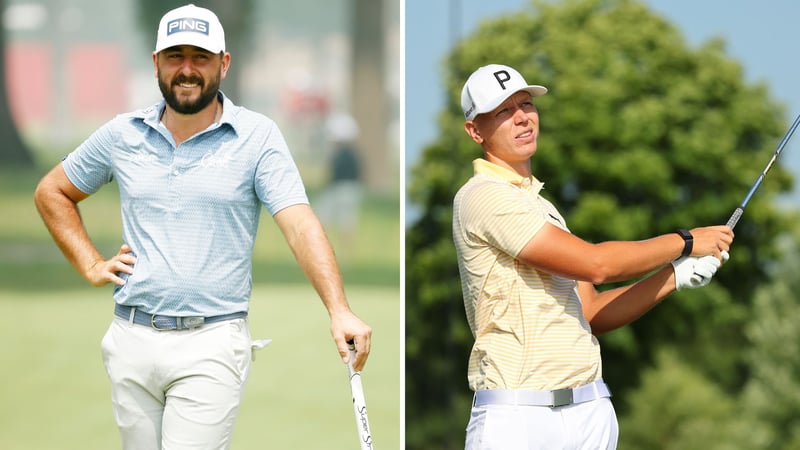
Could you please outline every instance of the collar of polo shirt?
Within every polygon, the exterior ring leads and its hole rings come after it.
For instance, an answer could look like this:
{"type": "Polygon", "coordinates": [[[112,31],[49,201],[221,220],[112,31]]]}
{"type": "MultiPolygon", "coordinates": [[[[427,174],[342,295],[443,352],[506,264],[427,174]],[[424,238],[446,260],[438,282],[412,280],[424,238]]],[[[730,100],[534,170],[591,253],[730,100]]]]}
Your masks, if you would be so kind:
{"type": "Polygon", "coordinates": [[[481,174],[486,175],[506,181],[514,185],[521,186],[531,186],[538,192],[543,188],[544,183],[538,180],[535,176],[523,177],[510,170],[490,162],[482,158],[478,158],[473,161],[473,168],[476,175],[481,174]]]}

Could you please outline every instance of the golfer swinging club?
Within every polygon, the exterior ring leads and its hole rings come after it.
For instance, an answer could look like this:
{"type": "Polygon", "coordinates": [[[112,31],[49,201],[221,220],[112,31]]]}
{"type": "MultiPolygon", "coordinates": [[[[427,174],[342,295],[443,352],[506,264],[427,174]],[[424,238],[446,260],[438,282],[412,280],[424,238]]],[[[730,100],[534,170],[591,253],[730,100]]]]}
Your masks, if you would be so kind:
{"type": "MultiPolygon", "coordinates": [[[[73,267],[94,287],[114,283],[115,317],[101,343],[104,363],[111,382],[113,409],[124,449],[228,449],[249,369],[252,353],[247,317],[251,285],[251,257],[262,204],[271,213],[301,267],[320,296],[330,316],[330,331],[343,361],[349,361],[347,340],[355,340],[354,369],[362,370],[370,351],[371,329],[351,312],[344,293],[339,268],[323,229],[309,205],[302,180],[279,129],[271,119],[233,104],[218,88],[230,68],[231,54],[225,51],[224,31],[216,15],[208,9],[187,5],[167,12],[160,21],[152,60],[163,100],[151,107],[121,115],[102,126],[42,179],[35,192],[35,203],[50,233],[73,267]],[[124,242],[117,254],[106,260],[92,243],[80,218],[77,204],[114,179],[119,186],[124,242]]],[[[295,318],[301,328],[303,318],[295,318]]]]}
{"type": "Polygon", "coordinates": [[[466,436],[466,449],[616,449],[618,426],[608,387],[603,381],[599,344],[595,336],[632,322],[675,290],[705,286],[727,256],[734,234],[726,225],[681,230],[642,241],[589,243],[570,233],[562,216],[540,193],[544,184],[532,174],[531,159],[537,151],[540,117],[532,99],[548,92],[543,86],[529,85],[513,67],[491,64],[475,71],[464,84],[461,100],[467,134],[483,149],[484,158],[473,161],[474,174],[455,195],[453,229],[467,319],[475,340],[469,360],[468,382],[475,395],[466,436]],[[594,285],[635,279],[653,272],[650,276],[626,286],[598,293],[594,285]]]}

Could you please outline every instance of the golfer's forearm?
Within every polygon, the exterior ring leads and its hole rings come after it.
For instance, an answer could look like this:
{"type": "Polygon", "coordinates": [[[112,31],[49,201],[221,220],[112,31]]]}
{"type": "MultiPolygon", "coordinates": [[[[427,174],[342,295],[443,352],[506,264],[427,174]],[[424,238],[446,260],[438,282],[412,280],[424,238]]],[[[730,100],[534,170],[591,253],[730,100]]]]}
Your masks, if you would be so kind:
{"type": "Polygon", "coordinates": [[[682,238],[676,234],[664,235],[641,241],[612,241],[596,244],[596,248],[599,253],[597,260],[602,261],[605,266],[602,270],[604,276],[602,282],[597,284],[630,280],[647,274],[667,264],[680,256],[683,246],[682,238]]]}
{"type": "Polygon", "coordinates": [[[70,264],[85,278],[89,269],[99,261],[104,259],[91,241],[80,216],[77,204],[59,190],[49,187],[46,183],[42,183],[37,189],[34,196],[34,201],[45,225],[56,243],[70,264]]]}
{"type": "Polygon", "coordinates": [[[319,295],[329,313],[332,314],[342,309],[349,309],[344,292],[341,274],[332,249],[327,239],[320,229],[316,231],[311,230],[301,239],[302,243],[295,254],[301,268],[319,295]]]}
{"type": "Polygon", "coordinates": [[[311,210],[305,204],[289,208],[275,216],[286,237],[288,243],[300,267],[317,292],[330,315],[350,310],[345,295],[340,271],[333,250],[321,224],[311,210]]]}
{"type": "Polygon", "coordinates": [[[584,315],[590,323],[594,334],[599,335],[630,323],[639,318],[675,290],[674,270],[668,265],[652,275],[636,283],[596,294],[591,301],[583,303],[584,315]]]}

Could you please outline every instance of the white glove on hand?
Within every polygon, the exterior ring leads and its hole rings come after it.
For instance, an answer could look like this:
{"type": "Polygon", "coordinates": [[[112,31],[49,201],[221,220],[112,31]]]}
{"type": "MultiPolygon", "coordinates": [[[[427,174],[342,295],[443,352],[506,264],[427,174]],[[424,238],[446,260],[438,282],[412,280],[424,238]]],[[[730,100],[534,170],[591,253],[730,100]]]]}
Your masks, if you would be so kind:
{"type": "Polygon", "coordinates": [[[675,273],[676,290],[679,291],[684,288],[699,288],[708,285],[712,278],[720,266],[729,259],[729,255],[727,251],[722,251],[723,262],[711,255],[700,257],[682,257],[672,262],[675,273]]]}

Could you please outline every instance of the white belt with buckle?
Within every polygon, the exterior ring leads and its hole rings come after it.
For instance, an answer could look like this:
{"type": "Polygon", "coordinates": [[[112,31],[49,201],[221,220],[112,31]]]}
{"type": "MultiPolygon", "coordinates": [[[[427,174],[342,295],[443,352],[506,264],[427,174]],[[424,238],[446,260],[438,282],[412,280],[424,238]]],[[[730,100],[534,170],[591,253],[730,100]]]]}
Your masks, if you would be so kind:
{"type": "Polygon", "coordinates": [[[475,391],[473,406],[494,405],[544,406],[551,407],[556,407],[591,401],[600,398],[611,397],[610,389],[600,378],[592,383],[575,388],[546,391],[526,390],[510,390],[500,389],[475,391]]]}

